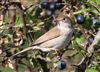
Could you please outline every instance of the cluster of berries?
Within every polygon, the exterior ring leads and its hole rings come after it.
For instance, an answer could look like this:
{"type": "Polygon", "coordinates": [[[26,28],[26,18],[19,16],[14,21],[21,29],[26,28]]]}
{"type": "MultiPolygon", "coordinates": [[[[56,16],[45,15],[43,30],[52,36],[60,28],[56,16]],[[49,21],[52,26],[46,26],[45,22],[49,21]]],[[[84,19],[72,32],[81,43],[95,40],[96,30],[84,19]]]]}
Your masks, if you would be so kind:
{"type": "Polygon", "coordinates": [[[55,11],[60,9],[64,6],[63,3],[55,2],[43,2],[39,5],[41,5],[41,7],[47,10],[47,14],[48,16],[52,16],[53,15],[55,11]]]}

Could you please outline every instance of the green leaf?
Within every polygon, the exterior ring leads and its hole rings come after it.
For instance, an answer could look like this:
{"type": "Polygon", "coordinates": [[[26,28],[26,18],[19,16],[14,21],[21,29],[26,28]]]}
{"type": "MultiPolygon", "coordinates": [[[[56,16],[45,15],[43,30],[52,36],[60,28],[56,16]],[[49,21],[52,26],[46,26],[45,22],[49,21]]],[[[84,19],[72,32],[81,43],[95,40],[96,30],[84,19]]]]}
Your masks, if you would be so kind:
{"type": "Polygon", "coordinates": [[[17,14],[16,17],[16,22],[15,20],[16,25],[20,24],[20,18],[17,14]]]}
{"type": "Polygon", "coordinates": [[[84,36],[79,36],[81,37],[78,37],[74,40],[76,41],[78,45],[84,45],[85,40],[84,36]]]}
{"type": "Polygon", "coordinates": [[[16,17],[16,22],[15,20],[16,26],[17,27],[23,27],[23,24],[21,23],[20,16],[18,14],[16,17]]]}
{"type": "Polygon", "coordinates": [[[91,3],[97,3],[95,4],[100,5],[100,0],[87,0],[91,3]]]}
{"type": "Polygon", "coordinates": [[[94,65],[86,69],[86,72],[98,72],[97,67],[97,65],[94,65]]]}
{"type": "Polygon", "coordinates": [[[91,29],[92,21],[92,19],[88,16],[87,15],[84,25],[83,23],[83,27],[87,29],[91,29]]]}

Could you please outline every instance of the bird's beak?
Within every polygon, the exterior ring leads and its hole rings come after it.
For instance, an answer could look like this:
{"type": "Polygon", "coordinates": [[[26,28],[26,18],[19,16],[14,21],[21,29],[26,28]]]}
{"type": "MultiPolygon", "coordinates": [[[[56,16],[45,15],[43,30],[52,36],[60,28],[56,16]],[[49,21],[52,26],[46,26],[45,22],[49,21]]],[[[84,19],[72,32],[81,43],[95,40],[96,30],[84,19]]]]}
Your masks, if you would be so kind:
{"type": "Polygon", "coordinates": [[[59,22],[55,16],[53,16],[53,24],[55,25],[59,24],[57,23],[59,22]]]}
{"type": "Polygon", "coordinates": [[[56,25],[58,24],[58,20],[53,20],[53,24],[56,25]]]}

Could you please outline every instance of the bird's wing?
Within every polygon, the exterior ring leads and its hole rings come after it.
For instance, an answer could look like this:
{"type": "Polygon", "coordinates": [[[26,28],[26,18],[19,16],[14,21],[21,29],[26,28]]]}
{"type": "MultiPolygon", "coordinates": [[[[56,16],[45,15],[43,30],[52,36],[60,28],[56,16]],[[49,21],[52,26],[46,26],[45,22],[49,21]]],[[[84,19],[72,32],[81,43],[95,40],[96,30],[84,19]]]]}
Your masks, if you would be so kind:
{"type": "Polygon", "coordinates": [[[59,36],[60,36],[60,30],[56,27],[53,28],[43,35],[36,40],[33,45],[41,44],[42,43],[55,38],[59,36]]]}

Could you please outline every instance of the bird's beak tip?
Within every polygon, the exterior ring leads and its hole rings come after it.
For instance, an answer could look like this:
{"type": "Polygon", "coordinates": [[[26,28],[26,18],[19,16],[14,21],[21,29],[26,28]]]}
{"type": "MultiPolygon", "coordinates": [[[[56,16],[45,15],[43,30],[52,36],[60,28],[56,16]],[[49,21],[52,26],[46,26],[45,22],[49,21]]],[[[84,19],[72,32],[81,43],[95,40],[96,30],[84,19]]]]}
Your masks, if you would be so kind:
{"type": "Polygon", "coordinates": [[[58,20],[53,20],[53,24],[56,25],[58,24],[58,20]]]}

